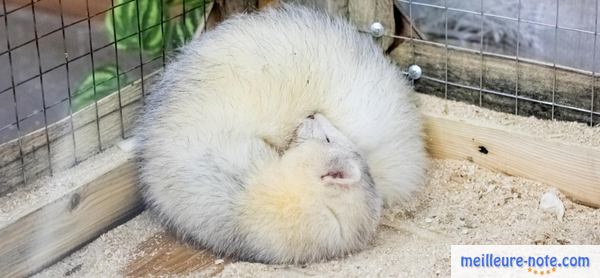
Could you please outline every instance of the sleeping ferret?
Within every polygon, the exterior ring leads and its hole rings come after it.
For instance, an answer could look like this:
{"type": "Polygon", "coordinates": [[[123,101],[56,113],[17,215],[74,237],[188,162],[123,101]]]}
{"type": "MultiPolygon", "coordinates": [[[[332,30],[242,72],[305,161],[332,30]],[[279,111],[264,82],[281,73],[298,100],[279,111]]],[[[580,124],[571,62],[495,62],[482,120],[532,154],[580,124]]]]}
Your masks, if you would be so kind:
{"type": "Polygon", "coordinates": [[[146,202],[179,234],[222,255],[270,263],[303,263],[337,257],[365,247],[374,235],[382,203],[390,205],[404,200],[422,184],[425,161],[419,118],[410,90],[399,70],[386,58],[368,35],[361,34],[349,22],[294,5],[231,18],[184,47],[177,58],[169,65],[148,99],[137,130],[140,176],[146,202]]]}

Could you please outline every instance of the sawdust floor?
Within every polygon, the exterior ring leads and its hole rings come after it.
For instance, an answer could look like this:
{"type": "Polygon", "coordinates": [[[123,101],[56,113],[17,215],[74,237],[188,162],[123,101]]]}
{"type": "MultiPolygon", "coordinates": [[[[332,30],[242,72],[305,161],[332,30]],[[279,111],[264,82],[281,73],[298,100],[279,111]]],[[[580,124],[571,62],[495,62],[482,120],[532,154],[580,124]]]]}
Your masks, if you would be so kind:
{"type": "Polygon", "coordinates": [[[270,265],[232,261],[226,258],[217,258],[205,250],[195,250],[179,242],[163,229],[152,215],[145,212],[127,223],[112,230],[68,257],[39,273],[36,277],[78,277],[161,276],[280,277],[303,276],[350,277],[394,276],[409,277],[447,277],[450,273],[450,244],[600,244],[600,210],[573,203],[562,194],[558,194],[565,207],[564,217],[559,220],[555,214],[539,209],[539,200],[544,193],[554,190],[551,186],[486,170],[475,164],[465,161],[435,160],[431,162],[426,188],[409,203],[400,208],[387,209],[376,237],[370,248],[352,255],[327,262],[302,266],[270,265]]]}

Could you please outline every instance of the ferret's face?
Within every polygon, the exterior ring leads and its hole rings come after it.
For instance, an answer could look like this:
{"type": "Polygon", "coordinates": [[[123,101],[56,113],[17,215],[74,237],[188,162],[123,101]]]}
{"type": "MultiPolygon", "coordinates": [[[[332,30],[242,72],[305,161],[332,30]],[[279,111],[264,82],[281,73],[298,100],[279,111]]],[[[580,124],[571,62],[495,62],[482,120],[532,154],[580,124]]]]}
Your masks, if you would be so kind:
{"type": "Polygon", "coordinates": [[[362,185],[363,181],[363,172],[367,170],[364,162],[358,153],[354,150],[354,146],[351,141],[335,128],[326,118],[319,114],[315,114],[308,117],[302,121],[296,131],[296,138],[292,147],[294,153],[300,153],[304,160],[303,167],[307,171],[306,175],[316,179],[315,184],[323,185],[327,191],[336,190],[346,191],[362,185]]]}
{"type": "Polygon", "coordinates": [[[348,151],[354,151],[355,147],[353,143],[322,115],[317,113],[318,114],[311,115],[304,119],[301,122],[296,130],[296,136],[294,143],[297,145],[308,140],[316,140],[316,141],[328,144],[331,148],[340,149],[344,149],[348,151]]]}
{"type": "Polygon", "coordinates": [[[323,258],[323,254],[335,254],[339,255],[362,248],[373,235],[378,222],[382,201],[376,192],[366,164],[348,139],[319,115],[304,120],[297,130],[297,139],[268,173],[272,174],[257,179],[256,186],[248,188],[241,207],[242,223],[249,236],[258,242],[260,246],[272,246],[272,249],[261,249],[272,257],[282,257],[291,258],[293,262],[312,261],[323,258]]]}

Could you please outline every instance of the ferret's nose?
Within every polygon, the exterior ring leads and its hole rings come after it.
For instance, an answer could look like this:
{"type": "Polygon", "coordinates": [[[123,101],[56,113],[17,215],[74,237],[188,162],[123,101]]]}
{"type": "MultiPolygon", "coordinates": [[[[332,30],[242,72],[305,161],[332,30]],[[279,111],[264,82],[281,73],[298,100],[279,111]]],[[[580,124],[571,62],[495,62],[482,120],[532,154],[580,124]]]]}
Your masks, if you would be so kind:
{"type": "Polygon", "coordinates": [[[360,182],[362,173],[361,172],[359,165],[352,161],[345,161],[340,165],[332,165],[331,169],[321,176],[321,179],[327,183],[333,184],[350,186],[359,182],[360,182]]]}

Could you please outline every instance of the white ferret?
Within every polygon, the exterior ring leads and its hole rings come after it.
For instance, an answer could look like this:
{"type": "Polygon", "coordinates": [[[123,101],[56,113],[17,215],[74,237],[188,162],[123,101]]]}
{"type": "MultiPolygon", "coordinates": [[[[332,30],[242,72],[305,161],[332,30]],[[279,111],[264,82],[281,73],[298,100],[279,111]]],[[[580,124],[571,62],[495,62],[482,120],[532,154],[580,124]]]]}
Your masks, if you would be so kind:
{"type": "Polygon", "coordinates": [[[336,257],[364,248],[374,235],[382,202],[388,205],[404,200],[422,184],[425,160],[418,113],[411,99],[411,91],[398,69],[387,60],[368,35],[361,34],[349,23],[306,8],[287,6],[230,19],[185,46],[176,60],[167,67],[162,79],[149,97],[138,130],[141,180],[146,201],[172,227],[185,237],[222,255],[248,260],[275,263],[304,263],[336,257]]]}

